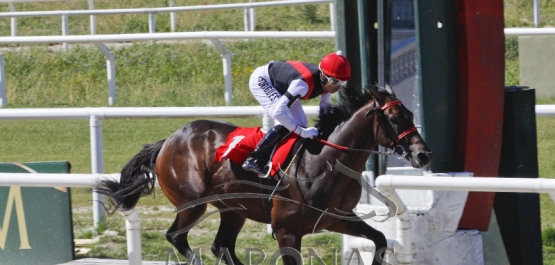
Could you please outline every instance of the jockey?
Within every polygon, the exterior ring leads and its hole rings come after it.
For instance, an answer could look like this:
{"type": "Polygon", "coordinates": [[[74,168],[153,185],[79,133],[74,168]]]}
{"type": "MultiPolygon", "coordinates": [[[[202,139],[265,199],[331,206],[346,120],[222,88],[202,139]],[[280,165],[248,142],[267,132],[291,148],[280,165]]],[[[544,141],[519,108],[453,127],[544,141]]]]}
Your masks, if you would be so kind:
{"type": "Polygon", "coordinates": [[[296,61],[271,61],[266,65],[256,68],[252,74],[249,83],[250,91],[269,116],[273,119],[276,126],[269,130],[259,143],[254,151],[248,157],[241,167],[245,170],[255,172],[261,175],[265,175],[267,171],[266,166],[274,146],[289,132],[293,132],[304,138],[315,138],[318,134],[318,129],[314,127],[308,127],[307,119],[302,107],[300,100],[306,100],[320,96],[319,106],[321,111],[330,108],[332,104],[332,94],[338,91],[351,77],[351,71],[349,61],[339,51],[327,55],[322,59],[319,65],[296,61]]]}

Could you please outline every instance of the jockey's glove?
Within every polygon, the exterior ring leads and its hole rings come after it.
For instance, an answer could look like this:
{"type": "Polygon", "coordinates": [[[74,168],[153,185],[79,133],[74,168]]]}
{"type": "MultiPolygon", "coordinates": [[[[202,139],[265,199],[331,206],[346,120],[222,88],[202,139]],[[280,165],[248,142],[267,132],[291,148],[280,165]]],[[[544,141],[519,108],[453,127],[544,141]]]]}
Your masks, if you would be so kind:
{"type": "Polygon", "coordinates": [[[303,128],[299,126],[295,129],[295,133],[296,133],[302,137],[305,138],[309,138],[311,139],[317,136],[318,136],[318,129],[314,127],[304,128],[303,128]]]}

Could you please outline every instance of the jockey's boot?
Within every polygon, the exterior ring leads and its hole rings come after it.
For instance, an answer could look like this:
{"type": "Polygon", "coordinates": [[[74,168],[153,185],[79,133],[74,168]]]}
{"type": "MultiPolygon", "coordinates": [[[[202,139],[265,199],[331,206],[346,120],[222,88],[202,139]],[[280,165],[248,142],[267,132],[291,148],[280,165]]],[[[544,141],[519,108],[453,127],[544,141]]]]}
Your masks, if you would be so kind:
{"type": "Polygon", "coordinates": [[[281,125],[276,125],[266,133],[264,137],[260,141],[255,149],[247,158],[241,167],[245,170],[254,172],[260,175],[267,175],[267,170],[265,167],[269,159],[274,146],[279,143],[282,138],[289,133],[288,129],[281,125]]]}

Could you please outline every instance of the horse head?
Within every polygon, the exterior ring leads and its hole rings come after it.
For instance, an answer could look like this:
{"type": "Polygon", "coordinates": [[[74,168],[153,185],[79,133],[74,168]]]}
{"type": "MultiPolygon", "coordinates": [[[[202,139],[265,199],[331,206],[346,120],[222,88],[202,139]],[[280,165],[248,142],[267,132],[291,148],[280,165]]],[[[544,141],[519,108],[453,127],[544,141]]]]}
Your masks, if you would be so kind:
{"type": "Polygon", "coordinates": [[[417,130],[413,122],[413,113],[404,106],[400,100],[396,98],[395,94],[388,84],[383,88],[373,87],[368,90],[374,100],[374,104],[366,114],[367,117],[373,115],[377,122],[374,123],[374,136],[378,144],[391,149],[397,154],[409,161],[414,168],[424,168],[430,164],[433,156],[432,152],[417,130]]]}

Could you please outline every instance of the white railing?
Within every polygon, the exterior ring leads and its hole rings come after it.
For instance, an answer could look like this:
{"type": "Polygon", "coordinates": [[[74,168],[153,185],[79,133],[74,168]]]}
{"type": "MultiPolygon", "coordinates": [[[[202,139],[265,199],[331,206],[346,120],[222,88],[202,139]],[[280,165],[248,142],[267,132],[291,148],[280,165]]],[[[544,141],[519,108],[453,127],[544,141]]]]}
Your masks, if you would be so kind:
{"type": "MultiPolygon", "coordinates": [[[[107,179],[119,179],[119,174],[54,174],[32,173],[0,173],[0,186],[13,186],[36,187],[90,187],[95,188],[100,180],[107,179]]],[[[130,265],[138,265],[142,264],[142,250],[141,245],[140,218],[135,208],[121,213],[125,216],[128,260],[130,265]]]]}
{"type": "MultiPolygon", "coordinates": [[[[91,163],[91,172],[94,174],[104,173],[102,119],[133,118],[167,118],[200,117],[238,117],[253,116],[262,118],[262,127],[269,130],[273,125],[273,120],[267,115],[262,107],[258,106],[238,106],[236,107],[188,107],[122,108],[109,107],[95,108],[61,108],[39,109],[0,109],[0,120],[27,119],[89,119],[90,129],[91,163]]],[[[105,212],[102,204],[104,200],[103,195],[93,192],[93,223],[96,228],[105,218],[105,212]]],[[[319,106],[304,106],[304,110],[307,116],[314,117],[318,115],[319,106]]]]}
{"type": "MultiPolygon", "coordinates": [[[[103,173],[104,169],[102,122],[103,119],[132,118],[161,118],[194,117],[242,117],[247,116],[262,117],[262,126],[268,130],[273,125],[273,121],[265,113],[262,107],[258,106],[239,106],[235,107],[160,107],[126,108],[105,107],[97,108],[70,108],[30,109],[0,109],[0,120],[31,119],[89,119],[90,133],[91,159],[91,173],[96,174],[103,173]]],[[[97,193],[93,193],[93,216],[95,228],[105,217],[102,205],[103,197],[97,193]]],[[[536,116],[555,116],[555,105],[536,105],[536,116]]],[[[307,116],[314,117],[318,115],[318,106],[304,106],[304,110],[307,116]]]]}
{"type": "Polygon", "coordinates": [[[555,35],[555,28],[506,28],[505,27],[504,32],[506,36],[523,36],[542,35],[555,35]]]}
{"type": "Polygon", "coordinates": [[[334,30],[333,16],[334,12],[333,0],[289,0],[287,1],[278,1],[268,2],[227,4],[213,5],[184,6],[176,7],[146,8],[120,9],[90,10],[67,10],[45,11],[11,12],[0,13],[0,18],[11,18],[11,36],[17,36],[17,24],[16,19],[19,17],[38,17],[59,16],[62,20],[62,35],[68,35],[69,29],[68,16],[79,16],[86,15],[91,16],[90,22],[91,34],[96,34],[96,15],[117,15],[140,14],[148,14],[149,33],[155,33],[155,14],[160,13],[170,13],[170,20],[172,32],[174,32],[176,27],[176,12],[182,12],[216,10],[243,9],[244,19],[244,31],[254,31],[255,25],[255,20],[254,9],[264,7],[317,4],[321,4],[330,3],[330,21],[332,26],[331,30],[334,30]]]}
{"type": "MultiPolygon", "coordinates": [[[[395,250],[397,261],[402,264],[411,264],[413,255],[412,251],[411,224],[410,214],[406,206],[397,193],[396,189],[423,190],[439,190],[462,191],[495,192],[543,193],[548,193],[555,203],[555,179],[546,179],[538,178],[534,179],[524,178],[488,178],[484,177],[462,178],[431,176],[382,175],[377,178],[376,183],[377,189],[397,206],[397,236],[395,250]]],[[[369,245],[374,245],[371,241],[363,243],[369,245]]]]}
{"type": "Polygon", "coordinates": [[[537,105],[536,104],[535,109],[536,116],[555,116],[555,105],[537,105]]]}
{"type": "MultiPolygon", "coordinates": [[[[44,43],[94,43],[106,58],[108,86],[108,105],[115,105],[116,97],[116,81],[115,56],[102,42],[130,41],[169,40],[189,40],[202,39],[211,40],[222,56],[224,81],[224,85],[225,89],[224,98],[227,105],[231,105],[233,100],[231,68],[232,60],[232,56],[220,40],[223,39],[268,39],[272,38],[285,39],[335,39],[335,31],[283,32],[246,32],[215,31],[211,32],[158,33],[94,35],[58,36],[37,36],[15,37],[0,37],[0,44],[21,44],[44,43]]],[[[506,36],[541,35],[551,35],[555,34],[555,28],[506,28],[504,31],[506,36]]],[[[392,68],[395,73],[405,67],[412,67],[410,60],[414,60],[414,54],[410,50],[415,48],[410,46],[409,52],[404,50],[402,54],[392,56],[393,63],[392,68]]],[[[7,99],[5,79],[5,61],[0,53],[0,107],[7,105],[7,99]]]]}
{"type": "MultiPolygon", "coordinates": [[[[108,86],[108,105],[112,106],[116,101],[116,80],[115,55],[102,43],[106,42],[129,41],[140,41],[181,40],[210,40],[220,52],[222,57],[225,93],[224,94],[226,105],[231,105],[233,100],[231,67],[232,61],[232,54],[228,52],[224,45],[220,40],[223,39],[325,39],[335,39],[335,31],[287,31],[245,32],[223,31],[211,31],[209,32],[158,33],[91,35],[51,36],[0,37],[0,44],[22,44],[45,43],[94,43],[106,58],[108,86]]],[[[3,56],[0,53],[0,107],[7,105],[6,87],[4,77],[5,69],[3,56]]]]}
{"type": "MultiPolygon", "coordinates": [[[[440,190],[463,191],[494,192],[546,193],[555,201],[555,180],[551,179],[507,178],[459,178],[434,176],[381,175],[376,179],[376,188],[390,200],[394,202],[397,208],[397,238],[392,245],[395,249],[396,262],[407,264],[412,264],[412,255],[411,220],[407,207],[396,192],[397,189],[421,190],[440,190]]],[[[0,173],[0,186],[63,187],[95,187],[100,179],[118,179],[120,174],[43,174],[21,173],[0,173]]],[[[128,257],[129,264],[142,264],[142,256],[140,230],[140,218],[138,212],[134,209],[123,213],[126,219],[128,257]]],[[[373,244],[370,240],[357,240],[357,244],[365,245],[369,249],[373,244]]]]}

